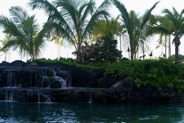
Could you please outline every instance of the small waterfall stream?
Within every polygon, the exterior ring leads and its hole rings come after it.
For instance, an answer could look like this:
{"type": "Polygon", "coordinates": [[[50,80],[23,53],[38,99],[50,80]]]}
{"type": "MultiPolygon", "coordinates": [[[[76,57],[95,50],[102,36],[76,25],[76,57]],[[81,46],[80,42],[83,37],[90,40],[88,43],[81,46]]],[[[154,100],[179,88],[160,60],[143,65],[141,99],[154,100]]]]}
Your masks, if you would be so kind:
{"type": "Polygon", "coordinates": [[[11,101],[14,101],[14,95],[13,97],[14,91],[7,91],[5,95],[5,101],[9,101],[7,102],[11,101]]]}
{"type": "Polygon", "coordinates": [[[89,101],[86,103],[93,103],[92,97],[92,93],[89,93],[89,101]]]}
{"type": "Polygon", "coordinates": [[[1,69],[0,82],[0,100],[11,101],[15,101],[19,100],[28,101],[39,102],[39,103],[43,102],[50,103],[52,100],[50,96],[49,97],[50,90],[55,89],[59,89],[66,88],[70,86],[71,80],[71,75],[68,73],[57,68],[40,67],[37,67],[33,68],[0,68],[1,69]]]}

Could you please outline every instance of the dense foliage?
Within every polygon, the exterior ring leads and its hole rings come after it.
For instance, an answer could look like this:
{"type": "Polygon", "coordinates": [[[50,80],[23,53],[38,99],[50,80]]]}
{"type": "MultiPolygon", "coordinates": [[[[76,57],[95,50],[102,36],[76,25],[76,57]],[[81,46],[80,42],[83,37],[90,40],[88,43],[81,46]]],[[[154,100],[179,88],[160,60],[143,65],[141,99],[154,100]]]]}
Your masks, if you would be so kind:
{"type": "Polygon", "coordinates": [[[75,48],[78,52],[76,55],[77,55],[77,60],[81,62],[81,47],[84,42],[88,41],[89,36],[93,31],[97,22],[101,19],[104,19],[104,17],[109,17],[108,9],[110,4],[110,0],[104,0],[97,8],[96,3],[94,0],[57,0],[49,2],[48,0],[31,0],[29,3],[30,7],[32,7],[32,9],[41,9],[45,11],[45,12],[48,16],[48,21],[53,25],[50,29],[54,32],[60,33],[59,34],[64,40],[69,42],[72,43],[75,48]]]}
{"type": "Polygon", "coordinates": [[[3,29],[3,32],[7,34],[8,36],[6,39],[2,48],[1,51],[9,50],[11,48],[14,50],[18,50],[21,55],[25,56],[27,55],[31,57],[31,59],[37,58],[41,53],[42,49],[44,48],[47,35],[47,31],[49,28],[50,27],[49,24],[44,24],[43,28],[40,31],[39,26],[36,22],[36,19],[34,15],[31,16],[27,14],[27,11],[22,8],[18,6],[14,6],[9,9],[10,15],[11,15],[9,19],[8,17],[1,15],[0,18],[0,27],[4,28],[3,29]]]}
{"type": "MultiPolygon", "coordinates": [[[[178,58],[179,61],[177,61],[181,63],[184,62],[184,55],[179,54],[178,57],[178,58]]],[[[175,55],[173,55],[168,58],[169,59],[173,61],[175,61],[175,55]]]]}
{"type": "Polygon", "coordinates": [[[158,60],[141,60],[129,61],[125,60],[118,63],[111,64],[107,67],[106,68],[106,75],[111,75],[115,77],[123,77],[127,76],[132,77],[135,81],[136,85],[139,87],[143,85],[152,85],[157,88],[161,91],[161,88],[164,87],[175,88],[179,90],[180,91],[184,90],[184,81],[182,78],[182,70],[184,67],[182,64],[176,64],[169,60],[164,59],[160,59],[158,60]]]}
{"type": "MultiPolygon", "coordinates": [[[[121,59],[122,56],[121,53],[122,52],[117,49],[117,40],[113,40],[108,36],[104,36],[100,38],[93,44],[89,45],[87,44],[81,48],[82,63],[96,63],[103,62],[108,63],[115,62],[121,59]]],[[[73,54],[77,54],[77,50],[76,52],[73,54]]]]}
{"type": "Polygon", "coordinates": [[[77,60],[61,58],[60,59],[50,60],[43,59],[39,59],[38,61],[47,62],[60,62],[81,67],[96,69],[103,68],[105,69],[105,75],[109,75],[113,77],[123,78],[127,76],[132,77],[134,80],[138,88],[139,87],[149,85],[155,86],[158,90],[162,91],[162,87],[174,88],[183,93],[184,89],[184,65],[182,64],[175,64],[173,60],[164,59],[154,60],[136,60],[132,61],[128,60],[121,60],[120,62],[116,62],[109,64],[99,63],[81,64],[76,61],[77,60]]]}
{"type": "Polygon", "coordinates": [[[41,62],[52,63],[60,62],[65,64],[72,65],[80,67],[88,68],[93,69],[99,69],[104,68],[108,65],[107,64],[101,63],[94,63],[82,64],[75,59],[69,58],[64,58],[60,57],[62,58],[52,59],[47,59],[43,58],[39,59],[35,59],[32,61],[37,61],[41,62]]]}

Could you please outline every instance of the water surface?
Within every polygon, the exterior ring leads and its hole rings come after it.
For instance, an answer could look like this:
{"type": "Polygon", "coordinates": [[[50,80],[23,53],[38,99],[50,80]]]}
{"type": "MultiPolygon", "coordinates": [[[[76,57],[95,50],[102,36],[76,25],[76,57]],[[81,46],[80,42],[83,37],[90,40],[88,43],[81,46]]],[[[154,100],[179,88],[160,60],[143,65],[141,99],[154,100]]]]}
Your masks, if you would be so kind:
{"type": "Polygon", "coordinates": [[[6,102],[0,102],[0,123],[184,123],[184,104],[146,104],[142,105],[134,104],[118,104],[114,105],[100,104],[95,104],[81,103],[77,104],[51,103],[47,104],[36,103],[32,104],[28,103],[6,102]]]}

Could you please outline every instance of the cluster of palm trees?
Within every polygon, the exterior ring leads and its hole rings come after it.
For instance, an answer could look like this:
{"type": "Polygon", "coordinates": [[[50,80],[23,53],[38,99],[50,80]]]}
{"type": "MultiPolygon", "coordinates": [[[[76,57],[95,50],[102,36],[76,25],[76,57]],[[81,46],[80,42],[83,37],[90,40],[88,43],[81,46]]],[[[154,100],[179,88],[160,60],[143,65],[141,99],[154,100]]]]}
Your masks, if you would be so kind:
{"type": "Polygon", "coordinates": [[[35,16],[29,16],[24,8],[18,7],[11,7],[10,10],[11,18],[8,18],[2,15],[0,17],[0,25],[3,29],[4,33],[10,36],[9,38],[1,49],[3,51],[7,50],[7,48],[12,48],[15,50],[19,50],[20,54],[24,56],[27,54],[33,59],[37,58],[40,55],[41,51],[44,47],[45,41],[50,39],[60,41],[60,45],[65,41],[69,42],[74,46],[77,53],[77,60],[80,61],[82,60],[81,53],[81,48],[84,42],[88,42],[93,41],[97,38],[102,36],[107,35],[114,39],[118,36],[125,38],[121,35],[127,35],[129,40],[125,40],[125,43],[130,52],[131,60],[134,60],[140,47],[141,42],[144,42],[149,35],[158,34],[165,36],[174,36],[173,43],[175,44],[175,48],[176,64],[178,61],[178,48],[180,44],[180,39],[184,32],[184,20],[183,11],[179,14],[173,7],[173,12],[167,9],[163,10],[164,16],[157,16],[151,15],[151,13],[159,2],[155,3],[150,9],[149,8],[141,18],[137,15],[135,11],[128,12],[125,6],[118,0],[104,0],[97,8],[96,5],[95,0],[55,0],[51,2],[44,0],[30,0],[29,5],[32,9],[42,9],[48,16],[47,22],[43,25],[42,29],[37,28],[39,27],[36,23],[35,16]],[[111,5],[113,5],[119,10],[120,14],[116,19],[112,19],[108,10],[111,5]]]}

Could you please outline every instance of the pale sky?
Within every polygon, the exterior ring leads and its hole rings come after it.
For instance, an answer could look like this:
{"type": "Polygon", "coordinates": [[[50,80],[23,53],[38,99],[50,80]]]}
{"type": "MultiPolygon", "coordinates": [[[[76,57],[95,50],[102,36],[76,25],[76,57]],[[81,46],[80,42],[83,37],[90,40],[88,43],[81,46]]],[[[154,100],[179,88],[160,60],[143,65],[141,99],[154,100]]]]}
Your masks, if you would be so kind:
{"type": "MultiPolygon", "coordinates": [[[[28,8],[27,3],[30,1],[28,0],[5,0],[1,2],[0,7],[0,15],[10,16],[9,15],[9,8],[12,6],[20,6],[27,10],[30,15],[36,14],[36,17],[39,24],[41,24],[46,21],[46,16],[45,16],[43,11],[39,10],[33,11],[28,8]]],[[[133,10],[134,10],[141,15],[155,3],[159,0],[120,0],[126,7],[128,11],[133,10]]],[[[44,53],[43,53],[42,57],[50,58],[53,59],[58,57],[58,55],[62,56],[63,57],[68,57],[71,53],[70,48],[66,47],[58,47],[53,43],[49,43],[46,48],[44,53]],[[59,50],[56,49],[60,48],[59,49],[59,50]]],[[[172,7],[175,7],[177,11],[181,12],[180,11],[184,8],[183,4],[184,2],[183,0],[160,0],[160,2],[157,6],[153,11],[152,14],[160,14],[163,9],[165,8],[172,9],[172,7]]],[[[12,61],[21,58],[15,52],[11,52],[10,57],[10,61],[12,61]]],[[[110,11],[113,16],[116,17],[118,14],[118,12],[115,7],[111,7],[110,11]]],[[[180,53],[184,55],[184,49],[183,51],[184,45],[184,38],[182,38],[181,41],[180,49],[180,53]]],[[[4,60],[5,59],[4,54],[3,56],[1,52],[0,55],[0,62],[4,60]]],[[[4,36],[1,32],[3,31],[0,28],[0,40],[2,40],[4,36]]],[[[174,54],[174,45],[172,45],[172,54],[174,54]]],[[[98,5],[101,2],[103,1],[101,0],[96,0],[98,5]]],[[[151,47],[155,47],[154,44],[150,44],[153,46],[151,47]]],[[[7,58],[7,61],[9,61],[9,58],[7,58]]],[[[156,55],[158,55],[158,51],[157,54],[153,54],[156,55]]]]}

